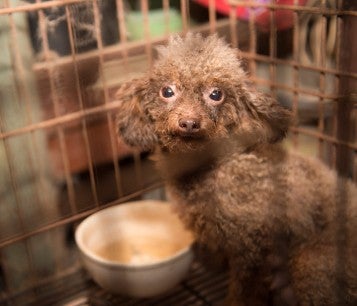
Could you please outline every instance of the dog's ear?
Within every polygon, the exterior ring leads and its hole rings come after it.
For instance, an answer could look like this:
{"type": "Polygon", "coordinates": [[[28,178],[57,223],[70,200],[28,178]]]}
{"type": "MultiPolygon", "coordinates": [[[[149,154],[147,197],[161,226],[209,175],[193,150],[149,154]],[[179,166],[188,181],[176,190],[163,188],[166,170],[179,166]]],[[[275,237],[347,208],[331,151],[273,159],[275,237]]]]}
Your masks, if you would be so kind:
{"type": "Polygon", "coordinates": [[[140,79],[135,79],[124,84],[120,87],[116,94],[116,99],[122,102],[121,103],[116,116],[116,125],[118,134],[124,141],[124,142],[130,146],[139,148],[143,150],[153,150],[157,142],[157,137],[155,133],[153,124],[145,113],[142,105],[147,96],[146,93],[147,88],[149,88],[147,78],[142,78],[140,79]]]}
{"type": "Polygon", "coordinates": [[[243,120],[243,125],[248,126],[248,129],[254,133],[258,138],[257,140],[261,142],[268,142],[273,143],[279,141],[285,137],[292,120],[292,113],[283,107],[276,101],[272,98],[262,93],[252,91],[248,91],[245,97],[245,104],[247,113],[246,120],[243,120]]]}

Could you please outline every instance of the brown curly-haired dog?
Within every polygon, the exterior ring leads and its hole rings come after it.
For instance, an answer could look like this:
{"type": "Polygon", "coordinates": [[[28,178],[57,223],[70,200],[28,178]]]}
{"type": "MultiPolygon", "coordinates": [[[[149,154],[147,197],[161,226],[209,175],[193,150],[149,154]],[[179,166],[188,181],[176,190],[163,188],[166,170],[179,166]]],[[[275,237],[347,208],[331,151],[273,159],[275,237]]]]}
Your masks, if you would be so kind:
{"type": "Polygon", "coordinates": [[[195,234],[198,242],[204,244],[212,252],[227,259],[231,273],[230,295],[227,304],[252,306],[267,305],[356,305],[357,269],[356,264],[357,236],[355,231],[357,227],[356,189],[352,182],[337,178],[336,174],[317,161],[286,151],[278,142],[285,136],[290,120],[290,113],[273,100],[259,93],[249,85],[236,52],[215,35],[205,39],[198,35],[188,34],[185,38],[173,37],[167,47],[159,48],[159,57],[151,72],[141,78],[128,82],[119,89],[117,96],[122,103],[117,116],[118,131],[127,144],[147,150],[152,150],[159,169],[166,180],[170,197],[183,221],[195,234]]]}

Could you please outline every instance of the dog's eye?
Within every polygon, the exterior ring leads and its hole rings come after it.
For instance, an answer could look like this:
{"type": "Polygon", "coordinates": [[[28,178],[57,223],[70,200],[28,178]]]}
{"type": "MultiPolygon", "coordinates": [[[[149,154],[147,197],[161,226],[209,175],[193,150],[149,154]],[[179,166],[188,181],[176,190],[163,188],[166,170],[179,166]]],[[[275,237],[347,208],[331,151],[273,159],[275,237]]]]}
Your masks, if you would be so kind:
{"type": "Polygon", "coordinates": [[[209,105],[217,106],[223,102],[224,98],[224,92],[218,88],[216,86],[205,91],[203,94],[206,101],[206,103],[211,104],[209,105]]]}
{"type": "Polygon", "coordinates": [[[218,89],[215,89],[210,93],[209,98],[212,100],[218,102],[222,100],[223,98],[223,93],[222,91],[218,89]]]}
{"type": "Polygon", "coordinates": [[[173,97],[175,94],[174,88],[173,88],[169,86],[166,86],[161,89],[161,95],[162,97],[167,99],[173,97]]]}

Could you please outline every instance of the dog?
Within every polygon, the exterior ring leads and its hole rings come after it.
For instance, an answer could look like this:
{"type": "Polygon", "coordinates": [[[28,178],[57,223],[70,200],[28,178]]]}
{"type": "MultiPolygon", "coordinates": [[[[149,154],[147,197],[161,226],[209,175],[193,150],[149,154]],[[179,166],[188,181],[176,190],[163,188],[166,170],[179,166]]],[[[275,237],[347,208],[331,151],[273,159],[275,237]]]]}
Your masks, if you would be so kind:
{"type": "Polygon", "coordinates": [[[357,189],[352,181],[340,178],[321,162],[287,150],[281,143],[292,121],[292,114],[271,98],[259,92],[251,85],[236,51],[216,35],[204,38],[199,34],[188,33],[185,37],[172,36],[167,46],[158,47],[158,58],[153,67],[146,75],[123,84],[115,95],[122,102],[116,115],[116,124],[120,137],[130,146],[153,152],[153,159],[166,182],[168,194],[178,214],[188,228],[193,231],[198,243],[204,245],[212,254],[228,262],[230,277],[229,293],[225,305],[255,306],[270,305],[356,305],[357,291],[357,240],[355,231],[357,227],[357,189]]]}

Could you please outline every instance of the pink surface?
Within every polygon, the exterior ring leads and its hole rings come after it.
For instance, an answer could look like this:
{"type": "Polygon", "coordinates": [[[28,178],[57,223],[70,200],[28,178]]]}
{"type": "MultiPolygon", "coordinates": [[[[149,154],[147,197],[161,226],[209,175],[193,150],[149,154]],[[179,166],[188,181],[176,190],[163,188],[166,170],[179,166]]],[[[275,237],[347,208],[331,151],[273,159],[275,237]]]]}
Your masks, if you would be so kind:
{"type": "MultiPolygon", "coordinates": [[[[290,28],[293,26],[293,11],[283,9],[275,10],[275,22],[277,30],[282,30],[290,28]]],[[[255,12],[255,21],[259,29],[266,32],[270,30],[270,21],[271,17],[270,10],[264,7],[253,8],[255,12]]],[[[228,15],[230,11],[232,6],[229,5],[227,0],[215,0],[216,11],[222,14],[228,15]]],[[[270,0],[256,0],[257,4],[261,3],[261,4],[292,5],[294,4],[294,0],[278,0],[274,1],[270,0]]],[[[236,14],[239,19],[248,20],[249,18],[249,7],[238,6],[236,10],[236,14]]],[[[210,0],[196,0],[194,1],[204,6],[208,7],[210,0]]],[[[299,0],[296,2],[300,5],[304,5],[307,0],[299,0]]]]}

